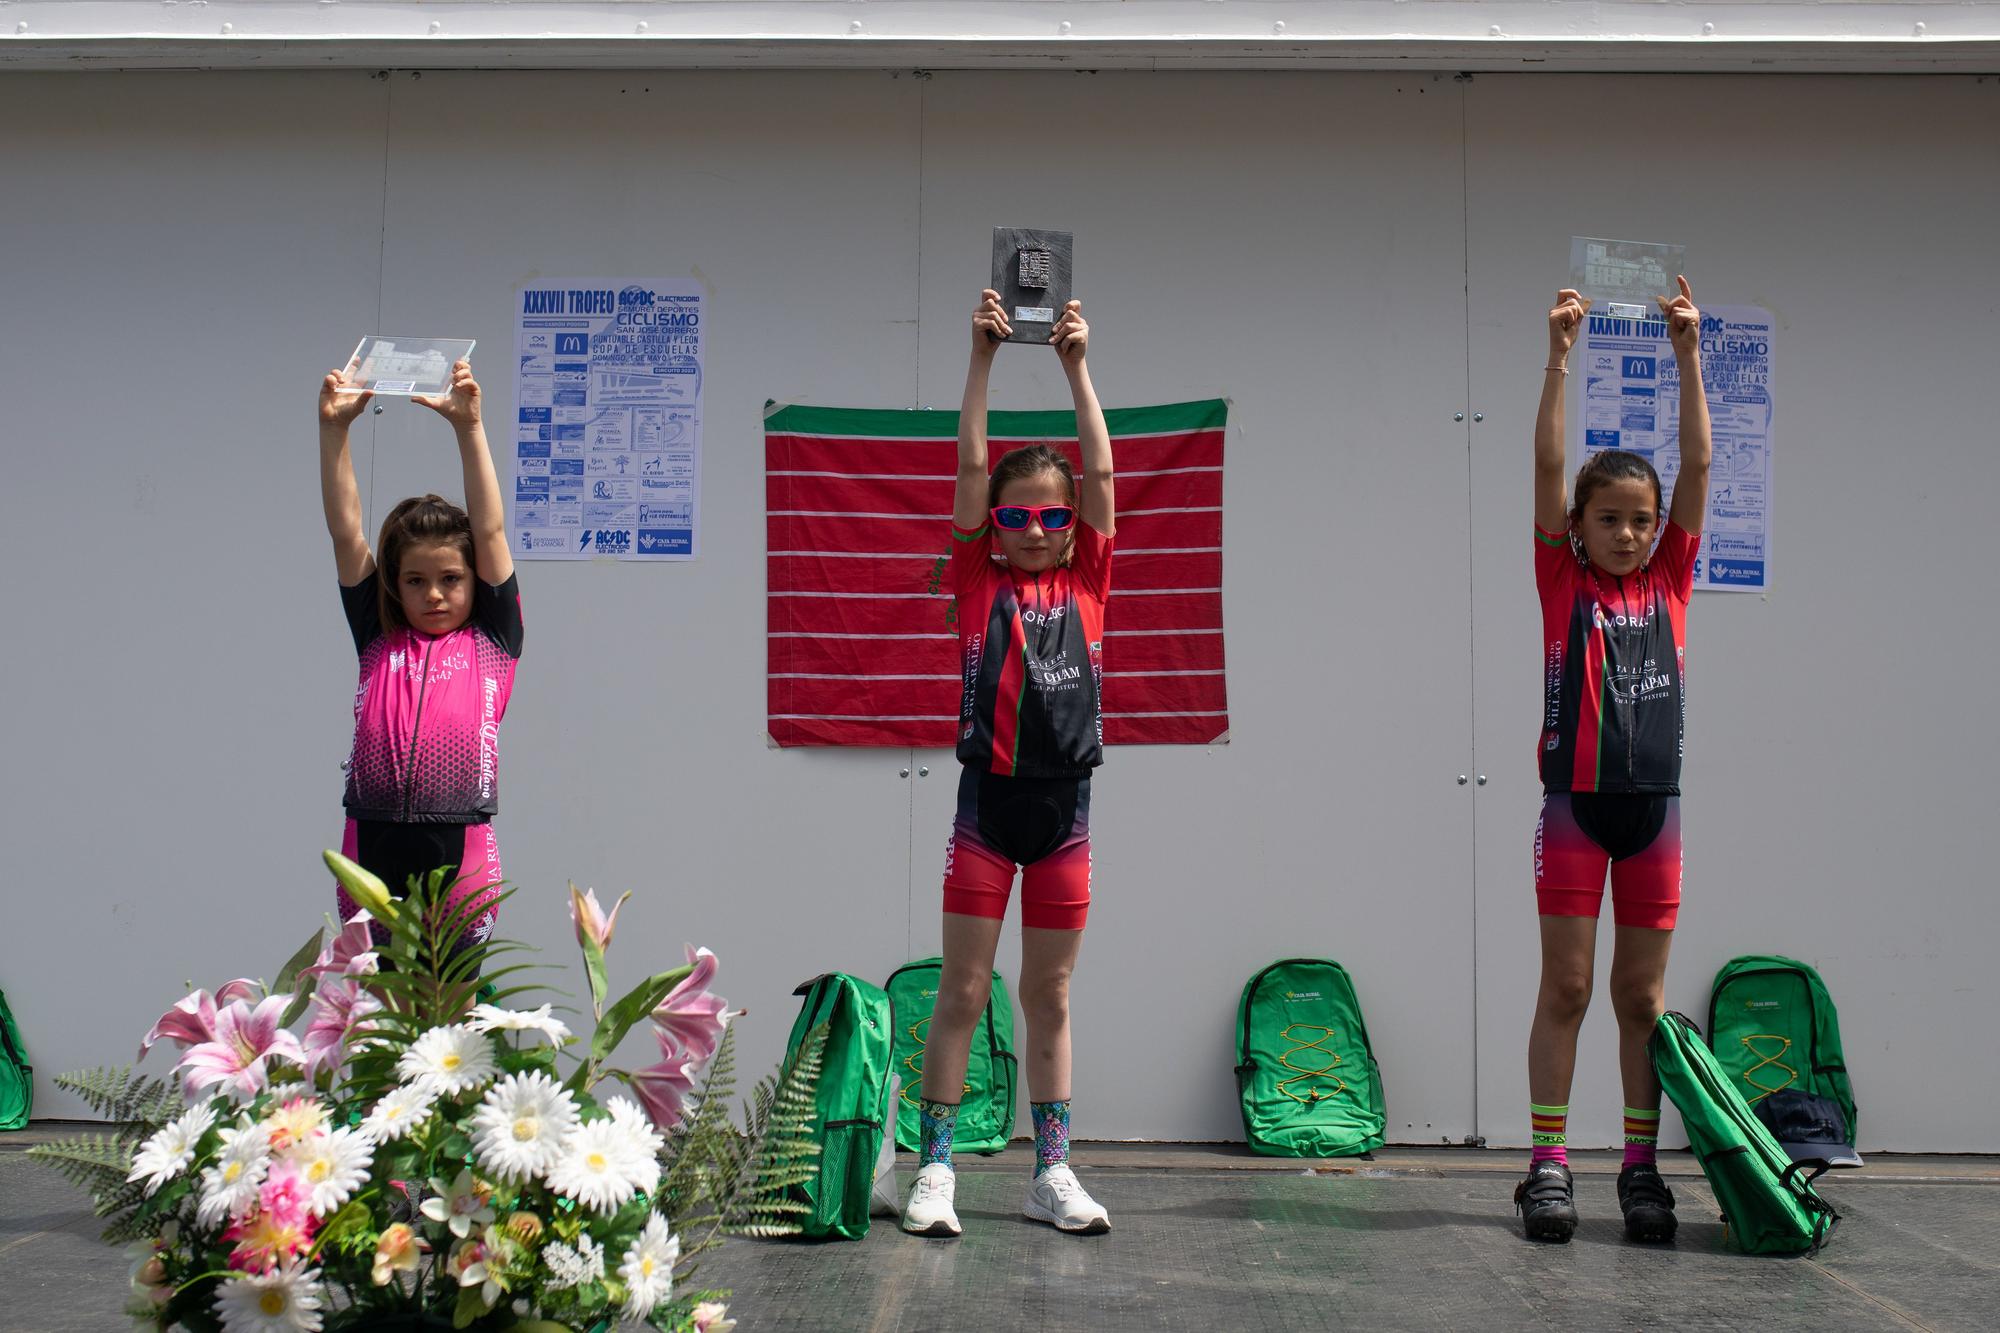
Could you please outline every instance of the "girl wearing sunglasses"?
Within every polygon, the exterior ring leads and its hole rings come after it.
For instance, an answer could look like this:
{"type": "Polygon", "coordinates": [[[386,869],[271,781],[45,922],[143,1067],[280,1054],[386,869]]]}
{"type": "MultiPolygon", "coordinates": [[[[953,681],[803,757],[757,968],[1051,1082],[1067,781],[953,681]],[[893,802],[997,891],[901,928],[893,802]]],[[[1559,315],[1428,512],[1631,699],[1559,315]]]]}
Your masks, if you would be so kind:
{"type": "Polygon", "coordinates": [[[1071,1233],[1108,1231],[1108,1215],[1085,1191],[1067,1163],[1071,1073],[1068,993],[1090,899],[1089,774],[1101,761],[1101,648],[1114,528],[1113,464],[1109,434],[1084,362],[1089,331],[1077,301],[1067,303],[1050,339],[1071,387],[1084,471],[1078,479],[1063,454],[1044,444],[1012,450],[989,475],[986,430],[988,384],[994,352],[1011,328],[997,292],[986,289],[972,321],[972,349],[961,412],[951,562],[964,672],[957,756],[964,768],[944,876],[943,971],[924,1056],[920,1169],[902,1220],[905,1230],[929,1236],[958,1236],[951,1148],[972,1034],[989,998],[991,970],[1017,867],[1022,879],[1022,960],[1018,990],[1027,1022],[1027,1072],[1038,1157],[1023,1214],[1071,1233]]]}

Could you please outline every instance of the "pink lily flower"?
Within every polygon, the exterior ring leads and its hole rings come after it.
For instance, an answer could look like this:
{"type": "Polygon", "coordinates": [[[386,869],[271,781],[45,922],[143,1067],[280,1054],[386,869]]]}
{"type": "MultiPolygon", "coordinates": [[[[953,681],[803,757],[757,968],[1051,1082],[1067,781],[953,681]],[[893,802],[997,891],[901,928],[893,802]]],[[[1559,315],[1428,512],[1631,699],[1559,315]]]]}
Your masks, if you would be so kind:
{"type": "Polygon", "coordinates": [[[608,950],[615,928],[617,915],[631,895],[629,891],[623,894],[607,916],[595,897],[594,888],[580,891],[571,883],[570,915],[580,948],[587,932],[596,942],[600,950],[608,950]]]}
{"type": "Polygon", "coordinates": [[[676,1050],[671,1037],[664,1031],[657,1031],[657,1036],[663,1056],[662,1063],[632,1073],[629,1077],[630,1086],[652,1122],[662,1130],[670,1129],[681,1121],[684,1106],[693,1090],[697,1068],[695,1060],[676,1050]]]}
{"type": "Polygon", "coordinates": [[[176,1068],[184,1070],[184,1090],[189,1097],[205,1087],[223,1083],[229,1091],[251,1096],[267,1083],[266,1059],[277,1058],[303,1065],[306,1057],[297,1037],[279,1025],[289,996],[267,996],[253,1009],[241,999],[234,1000],[215,1014],[214,1039],[189,1048],[176,1068]]]}
{"type": "Polygon", "coordinates": [[[323,948],[314,964],[300,970],[300,976],[320,976],[331,974],[339,976],[372,974],[378,971],[378,960],[372,935],[372,916],[365,910],[359,910],[345,922],[333,939],[323,948]]]}
{"type": "Polygon", "coordinates": [[[726,1001],[706,990],[716,974],[718,960],[711,950],[690,945],[686,947],[687,960],[694,970],[673,988],[651,1015],[653,1021],[667,1036],[671,1036],[696,1064],[704,1063],[714,1055],[730,1016],[726,1001]]]}
{"type": "Polygon", "coordinates": [[[304,1077],[310,1082],[321,1067],[338,1069],[342,1061],[346,1043],[367,1016],[382,1009],[382,1005],[375,997],[362,990],[359,982],[349,978],[322,984],[311,1000],[313,1014],[302,1041],[304,1077]]]}
{"type": "Polygon", "coordinates": [[[218,1003],[255,996],[257,985],[248,978],[238,978],[222,985],[213,997],[204,989],[197,989],[176,1003],[156,1022],[142,1041],[137,1058],[142,1060],[153,1045],[163,1038],[171,1038],[184,1048],[215,1041],[216,1007],[218,1003]]]}

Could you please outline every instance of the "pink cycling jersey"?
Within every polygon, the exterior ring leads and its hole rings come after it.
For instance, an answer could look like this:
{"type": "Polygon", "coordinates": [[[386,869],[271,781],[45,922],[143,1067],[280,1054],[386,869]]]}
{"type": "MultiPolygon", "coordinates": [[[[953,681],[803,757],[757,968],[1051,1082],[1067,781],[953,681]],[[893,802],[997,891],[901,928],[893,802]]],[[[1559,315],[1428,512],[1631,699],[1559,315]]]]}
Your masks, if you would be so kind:
{"type": "Polygon", "coordinates": [[[380,624],[376,575],[372,573],[358,585],[340,591],[359,657],[359,677],[354,705],[355,726],[344,803],[351,819],[408,823],[480,823],[491,819],[498,807],[498,730],[507,708],[524,634],[515,576],[495,587],[474,579],[472,615],[463,627],[438,637],[380,624]]]}

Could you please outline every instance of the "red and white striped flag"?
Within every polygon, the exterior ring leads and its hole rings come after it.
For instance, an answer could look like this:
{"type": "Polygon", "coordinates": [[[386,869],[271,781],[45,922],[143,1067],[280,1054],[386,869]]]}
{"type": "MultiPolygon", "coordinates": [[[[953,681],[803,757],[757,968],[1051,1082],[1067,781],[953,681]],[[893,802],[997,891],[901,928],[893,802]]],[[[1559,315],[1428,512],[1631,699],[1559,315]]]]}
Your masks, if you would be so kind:
{"type": "MultiPolygon", "coordinates": [[[[785,405],[767,413],[768,730],[778,745],[954,746],[959,718],[959,664],[947,569],[956,460],[957,412],[854,409],[785,405]]],[[[1105,741],[1110,744],[1204,744],[1228,731],[1221,588],[1223,459],[1227,404],[1209,401],[1106,411],[1115,454],[1118,519],[1105,635],[1102,701],[1105,741]]],[[[1079,463],[1072,412],[989,412],[990,459],[1022,444],[1049,442],[1079,463]]]]}

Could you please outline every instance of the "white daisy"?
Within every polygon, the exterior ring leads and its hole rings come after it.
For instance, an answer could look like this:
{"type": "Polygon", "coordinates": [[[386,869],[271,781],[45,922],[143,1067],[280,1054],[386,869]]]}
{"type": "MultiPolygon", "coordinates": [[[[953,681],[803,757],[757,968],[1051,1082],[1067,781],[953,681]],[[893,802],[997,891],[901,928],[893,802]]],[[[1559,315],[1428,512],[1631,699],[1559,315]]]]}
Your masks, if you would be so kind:
{"type": "Polygon", "coordinates": [[[604,1277],[604,1249],[586,1232],[581,1232],[575,1249],[557,1240],[542,1248],[541,1257],[555,1278],[544,1287],[548,1290],[561,1290],[577,1287],[604,1277]]]}
{"type": "Polygon", "coordinates": [[[214,1123],[215,1113],[207,1102],[189,1109],[149,1138],[136,1152],[128,1181],[146,1180],[145,1195],[149,1197],[163,1184],[179,1174],[192,1161],[197,1143],[214,1123]]]}
{"type": "Polygon", "coordinates": [[[430,1117],[436,1097],[435,1089],[421,1082],[397,1087],[382,1097],[370,1111],[358,1128],[371,1142],[380,1143],[395,1141],[416,1128],[430,1117]]]}
{"type": "Polygon", "coordinates": [[[295,1143],[287,1155],[297,1166],[303,1181],[310,1191],[309,1208],[315,1217],[328,1217],[367,1181],[372,1159],[373,1143],[357,1129],[344,1126],[332,1131],[295,1143]]]}
{"type": "Polygon", "coordinates": [[[671,1298],[674,1267],[679,1260],[680,1244],[678,1237],[670,1234],[666,1220],[656,1212],[649,1215],[646,1225],[628,1250],[618,1271],[627,1288],[627,1297],[623,1310],[628,1317],[644,1318],[658,1305],[671,1298]]]}
{"type": "Polygon", "coordinates": [[[629,1158],[629,1167],[638,1190],[651,1194],[657,1187],[660,1173],[658,1157],[666,1142],[639,1104],[630,1098],[618,1094],[604,1103],[624,1139],[629,1158]]]}
{"type": "Polygon", "coordinates": [[[320,1311],[324,1293],[319,1284],[319,1270],[305,1268],[303,1260],[296,1260],[264,1273],[235,1276],[221,1284],[214,1306],[226,1333],[315,1333],[323,1327],[320,1311]]]}
{"type": "Polygon", "coordinates": [[[438,1094],[453,1095],[479,1087],[492,1079],[497,1072],[491,1042],[483,1035],[464,1025],[429,1029],[398,1059],[398,1072],[407,1080],[428,1083],[438,1094]]]}
{"type": "Polygon", "coordinates": [[[551,1016],[552,1006],[546,1003],[528,1011],[508,1010],[489,1004],[479,1004],[473,1008],[466,1025],[486,1034],[495,1031],[530,1031],[539,1032],[549,1037],[552,1043],[559,1045],[568,1040],[571,1034],[565,1024],[551,1016]]]}
{"type": "Polygon", "coordinates": [[[221,1130],[221,1147],[216,1161],[202,1172],[203,1191],[196,1218],[205,1227],[246,1213],[257,1201],[259,1188],[270,1166],[270,1155],[267,1128],[261,1124],[239,1125],[221,1130]]]}
{"type": "Polygon", "coordinates": [[[572,1095],[546,1073],[538,1071],[507,1076],[488,1090],[470,1120],[477,1162],[496,1178],[515,1181],[540,1177],[560,1159],[566,1139],[578,1125],[578,1111],[572,1095]]]}
{"type": "Polygon", "coordinates": [[[563,1152],[546,1176],[549,1187],[588,1208],[608,1213],[630,1200],[638,1186],[638,1164],[628,1134],[609,1118],[583,1123],[566,1141],[563,1152]]]}

